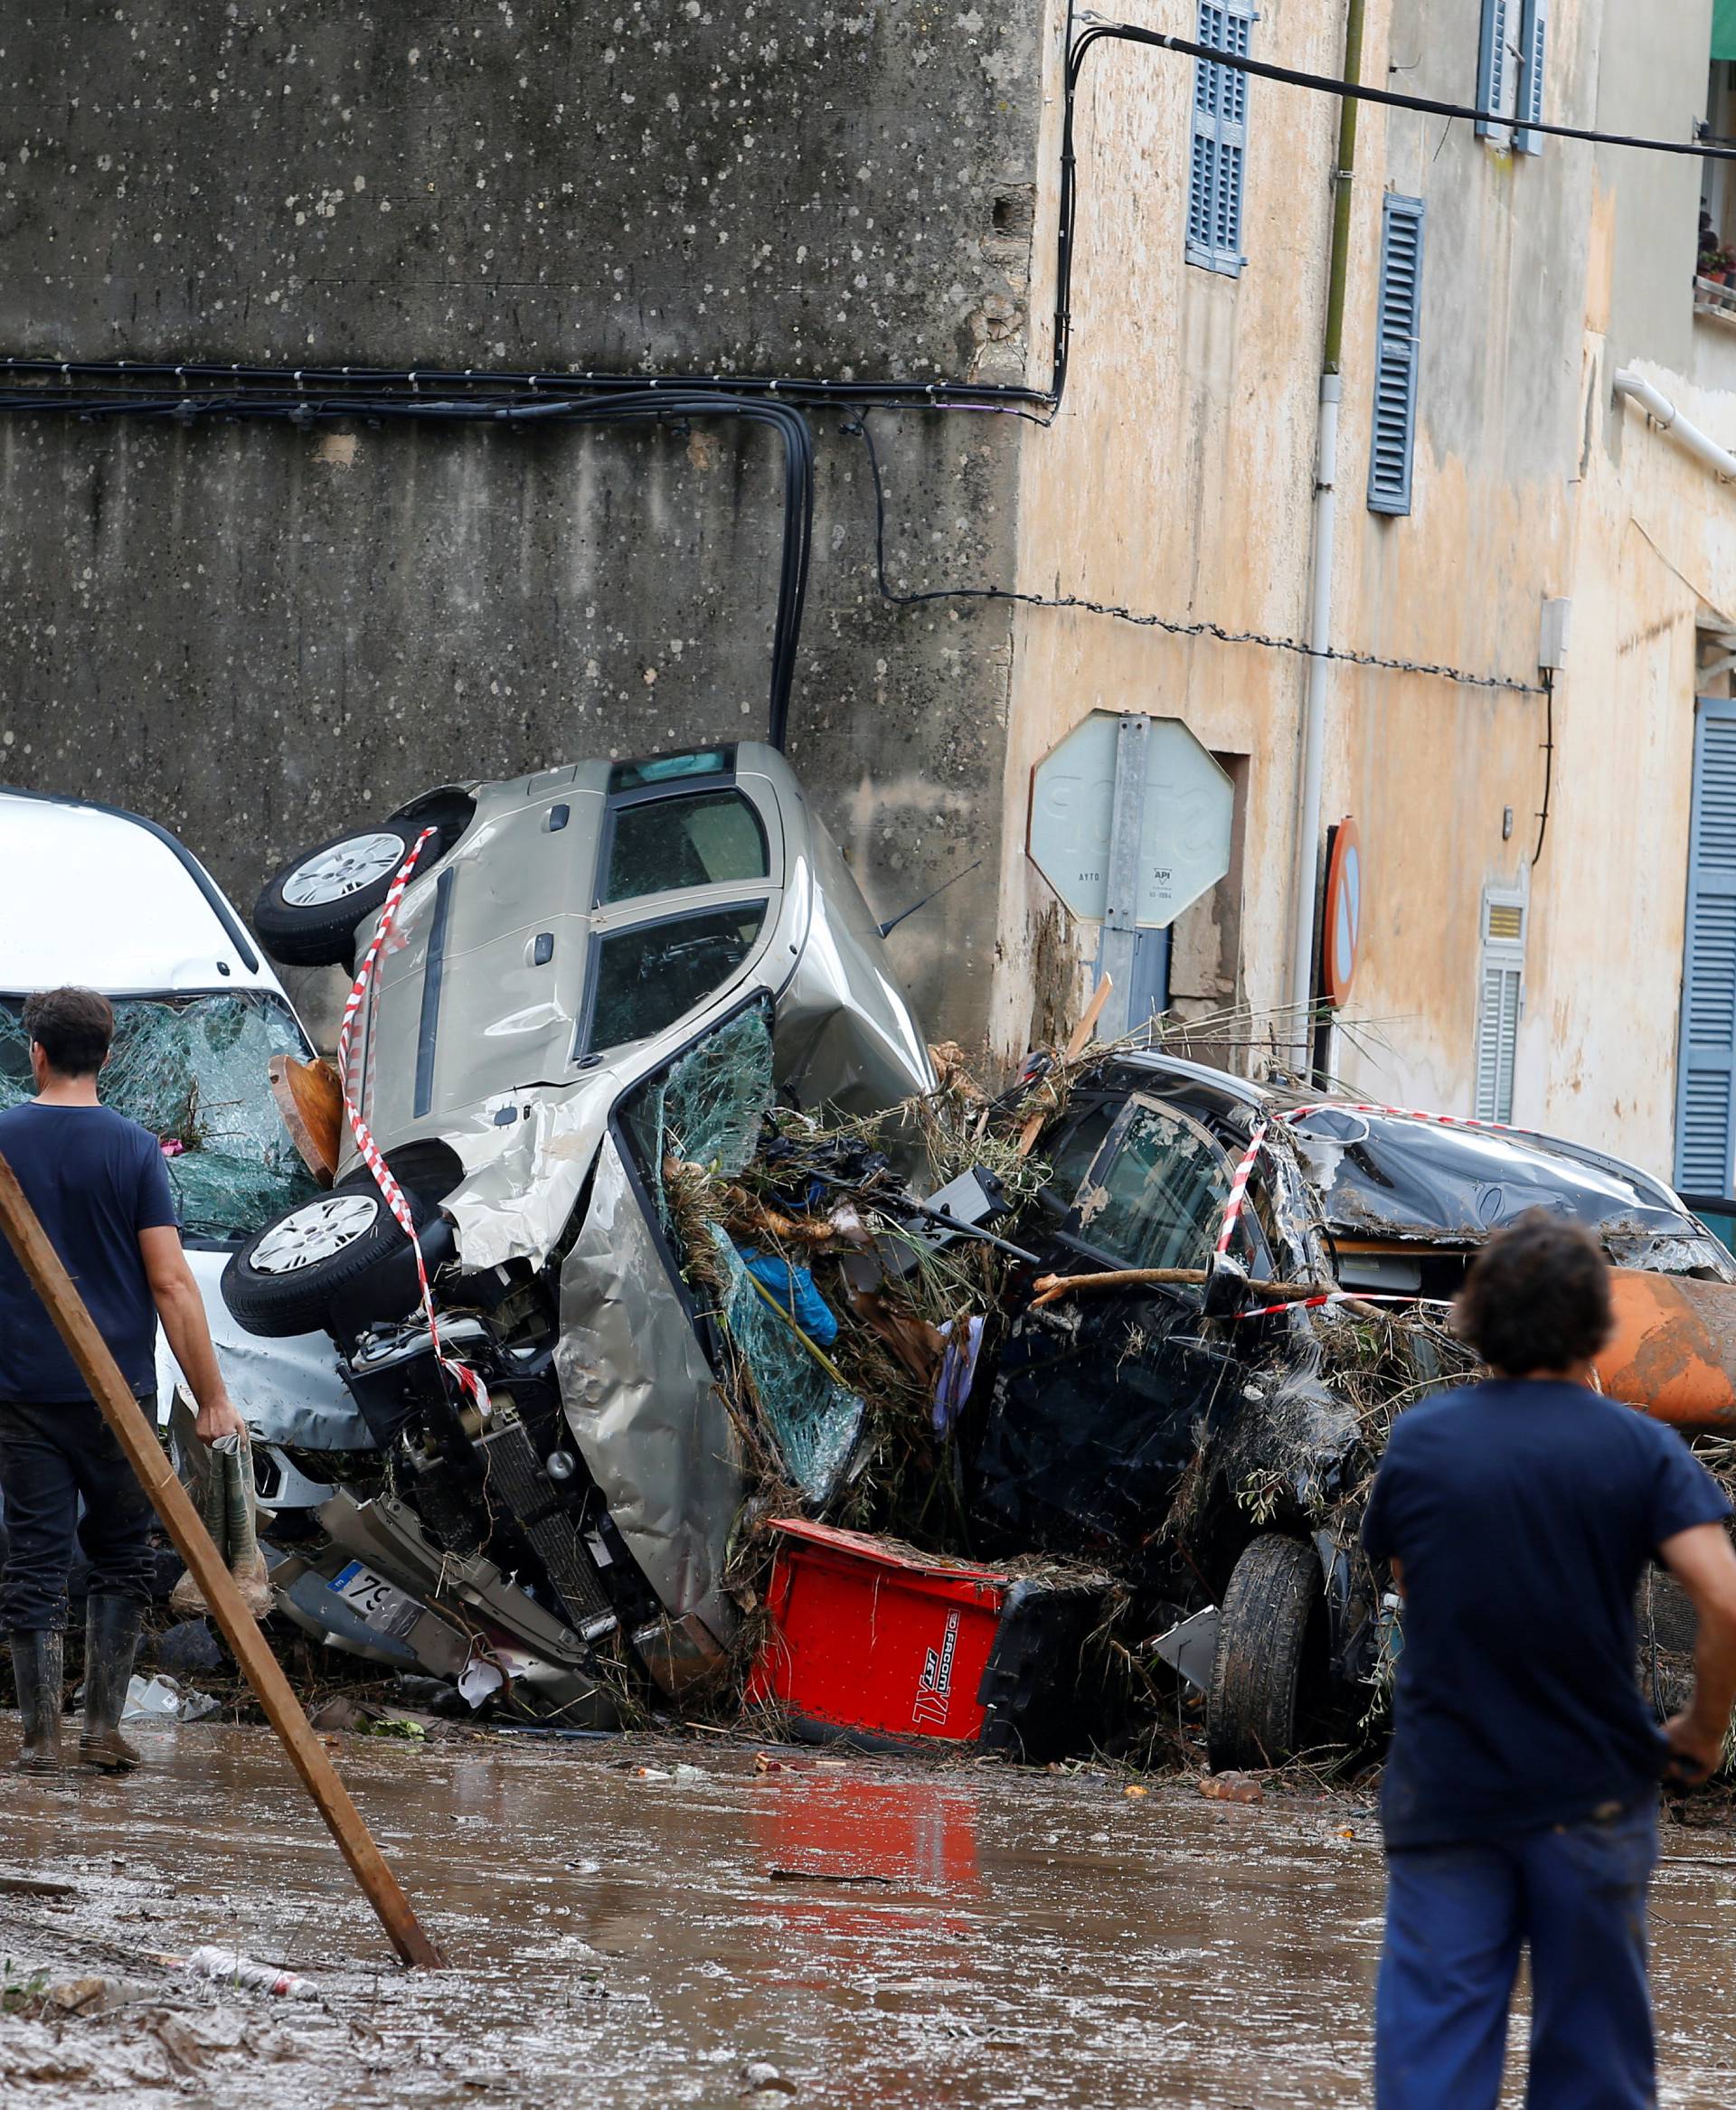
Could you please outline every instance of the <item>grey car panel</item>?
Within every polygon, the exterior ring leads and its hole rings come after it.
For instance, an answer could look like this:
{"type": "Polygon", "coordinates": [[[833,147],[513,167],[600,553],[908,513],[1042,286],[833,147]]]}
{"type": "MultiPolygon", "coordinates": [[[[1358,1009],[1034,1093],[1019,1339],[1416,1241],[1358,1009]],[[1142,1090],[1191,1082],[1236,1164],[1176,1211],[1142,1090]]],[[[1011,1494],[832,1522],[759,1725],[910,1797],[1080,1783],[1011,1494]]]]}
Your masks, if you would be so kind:
{"type": "Polygon", "coordinates": [[[602,1140],[586,1220],[561,1269],[557,1364],[566,1419],[624,1540],[666,1611],[677,1620],[694,1615],[721,1640],[731,1633],[736,1615],[722,1589],[730,1531],[745,1487],[737,1436],[684,1303],[677,1292],[613,1134],[602,1140]]]}

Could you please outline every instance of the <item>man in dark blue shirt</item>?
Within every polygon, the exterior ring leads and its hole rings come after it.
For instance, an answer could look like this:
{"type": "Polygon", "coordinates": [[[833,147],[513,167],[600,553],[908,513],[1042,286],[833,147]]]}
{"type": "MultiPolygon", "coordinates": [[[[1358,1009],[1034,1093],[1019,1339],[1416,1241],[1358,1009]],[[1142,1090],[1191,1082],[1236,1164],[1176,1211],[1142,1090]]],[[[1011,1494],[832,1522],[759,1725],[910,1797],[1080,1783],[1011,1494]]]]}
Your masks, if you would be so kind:
{"type": "Polygon", "coordinates": [[[1656,2103],[1645,1926],[1660,1778],[1701,1782],[1719,1765],[1736,1694],[1736,1559],[1724,1524],[1731,1505],[1675,1432],[1590,1390],[1592,1361],[1611,1327],[1608,1272],[1600,1249],[1581,1228],[1534,1210],[1483,1249],[1468,1275],[1455,1323],[1493,1371],[1491,1381],[1423,1401],[1395,1424],[1363,1525],[1367,1553],[1389,1563],[1404,1603],[1393,1736],[1381,1790],[1390,1887],[1375,2024],[1378,2110],[1494,2110],[1501,2087],[1509,2001],[1522,1945],[1530,1947],[1532,1990],[1528,2110],[1638,2110],[1656,2103]],[[1654,1557],[1672,1569],[1700,1616],[1694,1704],[1658,1729],[1638,1688],[1636,1591],[1654,1557]]]}
{"type": "MultiPolygon", "coordinates": [[[[74,1531],[90,1561],[81,1761],[105,1770],[126,1771],[138,1757],[118,1731],[151,1578],[149,1502],[10,1247],[0,1240],[0,1482],[10,1545],[0,1587],[0,1625],[8,1634],[25,1738],[18,1763],[26,1772],[59,1773],[64,1633],[74,1531]]],[[[99,994],[71,987],[32,997],[23,1007],[38,1097],[0,1113],[0,1155],[5,1158],[136,1397],[153,1398],[157,1318],[199,1404],[198,1434],[208,1442],[242,1428],[216,1363],[200,1294],[182,1248],[158,1139],[99,1102],[96,1081],[113,1036],[113,1010],[99,994]]]]}

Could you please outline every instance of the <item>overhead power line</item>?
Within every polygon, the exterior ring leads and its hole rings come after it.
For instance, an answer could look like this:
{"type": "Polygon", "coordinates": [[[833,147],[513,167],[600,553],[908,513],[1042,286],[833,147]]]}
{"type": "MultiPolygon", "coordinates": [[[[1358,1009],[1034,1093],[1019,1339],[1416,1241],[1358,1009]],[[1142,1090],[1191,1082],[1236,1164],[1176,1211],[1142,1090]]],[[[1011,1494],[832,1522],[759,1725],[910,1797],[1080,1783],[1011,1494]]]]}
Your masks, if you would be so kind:
{"type": "Polygon", "coordinates": [[[863,438],[868,457],[875,509],[875,559],[878,590],[888,603],[905,608],[958,599],[1014,602],[1026,606],[1093,613],[1184,638],[1210,637],[1222,644],[1248,645],[1310,658],[1441,680],[1463,686],[1524,694],[1544,694],[1543,686],[1509,677],[1472,673],[1451,665],[1335,647],[1319,650],[1295,637],[1248,629],[1233,629],[1211,619],[1173,618],[1077,595],[1047,596],[1013,589],[988,586],[937,588],[910,592],[895,589],[888,579],[885,551],[886,504],[877,452],[865,414],[841,429],[863,438]]]}

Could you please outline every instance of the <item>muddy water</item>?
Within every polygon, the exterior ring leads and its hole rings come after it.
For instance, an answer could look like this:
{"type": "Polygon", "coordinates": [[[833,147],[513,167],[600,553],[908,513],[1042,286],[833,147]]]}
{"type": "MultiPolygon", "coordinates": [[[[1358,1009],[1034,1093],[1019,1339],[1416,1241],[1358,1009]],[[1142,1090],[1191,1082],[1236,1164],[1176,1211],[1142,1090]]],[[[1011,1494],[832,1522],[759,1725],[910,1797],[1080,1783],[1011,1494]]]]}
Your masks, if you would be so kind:
{"type": "MultiPolygon", "coordinates": [[[[347,1738],[338,1762],[388,1857],[456,1969],[423,1978],[400,1973],[310,1809],[265,1733],[198,1726],[151,1736],[152,1769],[124,1783],[91,1778],[67,1793],[0,1777],[0,1871],[65,1876],[79,1896],[61,1904],[0,1895],[0,1951],[12,1981],[118,1973],[133,1988],[117,2012],[90,2021],[0,2021],[0,2097],[56,2110],[91,2100],[161,2102],[176,2087],[216,2106],[511,2104],[718,2105],[741,2101],[749,2064],[764,2061],[799,2101],[855,2106],[1176,2105],[1255,2110],[1365,2102],[1371,1989],[1380,1941],[1381,1858],[1371,1819],[1346,1801],[1212,1805],[1183,1782],[1134,1798],[1109,1774],[1065,1777],[864,1759],[757,1770],[752,1744],[622,1740],[571,1746],[481,1736],[421,1747],[347,1738]],[[203,1989],[140,1956],[212,1942],[305,1970],[323,1991],[313,2006],[203,1989]]],[[[1703,2110],[1736,2103],[1729,1928],[1736,1926],[1736,1838],[1678,1832],[1656,1893],[1657,1979],[1667,2103],[1703,2110]]]]}

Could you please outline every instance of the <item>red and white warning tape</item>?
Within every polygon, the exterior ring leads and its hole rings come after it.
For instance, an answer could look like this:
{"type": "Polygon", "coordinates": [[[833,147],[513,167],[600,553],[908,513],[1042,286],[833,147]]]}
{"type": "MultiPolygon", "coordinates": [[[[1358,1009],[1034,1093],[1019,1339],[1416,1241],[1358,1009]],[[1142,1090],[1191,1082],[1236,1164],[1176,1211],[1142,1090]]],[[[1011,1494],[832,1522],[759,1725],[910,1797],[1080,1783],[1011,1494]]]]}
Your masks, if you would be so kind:
{"type": "Polygon", "coordinates": [[[1346,1303],[1369,1304],[1399,1304],[1451,1309],[1450,1301],[1395,1293],[1369,1293],[1354,1290],[1339,1290],[1302,1298],[1288,1300],[1239,1312],[1233,1314],[1238,1322],[1278,1314],[1295,1310],[1308,1310],[1346,1303]]]}
{"type": "Polygon", "coordinates": [[[1381,1104],[1327,1101],[1286,1109],[1278,1117],[1290,1125],[1316,1113],[1333,1113],[1373,1115],[1410,1119],[1434,1125],[1467,1129],[1514,1134],[1528,1133],[1505,1124],[1381,1104]]]}
{"type": "Polygon", "coordinates": [[[431,827],[422,830],[399,870],[387,894],[373,937],[360,965],[344,1006],[336,1054],[344,1113],[356,1145],[391,1212],[408,1239],[413,1253],[425,1316],[437,1361],[486,1416],[489,1404],[486,1391],[476,1371],[444,1355],[432,1303],[430,1285],[413,1217],[402,1190],[389,1169],[351,1095],[350,1050],[354,1026],[371,984],[376,964],[392,928],[401,901],[424,848],[438,831],[431,827]]]}
{"type": "Polygon", "coordinates": [[[1247,1149],[1237,1167],[1232,1180],[1215,1249],[1216,1254],[1222,1258],[1229,1249],[1244,1201],[1250,1178],[1267,1134],[1267,1123],[1260,1119],[1254,1126],[1247,1149]]]}

